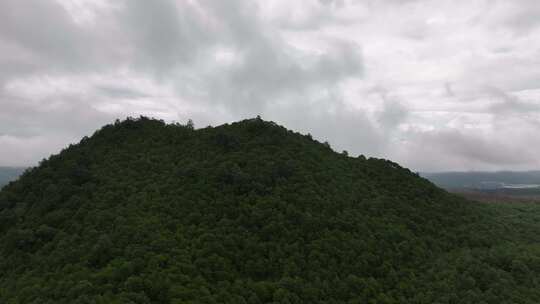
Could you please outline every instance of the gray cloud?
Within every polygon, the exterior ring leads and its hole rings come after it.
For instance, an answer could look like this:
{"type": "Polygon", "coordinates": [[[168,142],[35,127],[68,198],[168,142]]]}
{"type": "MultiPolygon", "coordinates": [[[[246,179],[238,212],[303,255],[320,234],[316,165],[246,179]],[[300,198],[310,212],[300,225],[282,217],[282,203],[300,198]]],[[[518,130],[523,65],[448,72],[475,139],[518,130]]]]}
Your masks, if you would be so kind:
{"type": "Polygon", "coordinates": [[[469,163],[480,162],[492,166],[525,164],[535,159],[534,155],[528,151],[524,153],[517,147],[513,147],[500,139],[488,140],[482,137],[472,134],[468,134],[464,132],[454,131],[442,131],[440,132],[430,132],[420,135],[419,141],[426,143],[439,150],[439,153],[445,153],[446,150],[455,158],[459,159],[464,163],[469,163]]]}
{"type": "Polygon", "coordinates": [[[452,1],[356,1],[352,0],[252,1],[237,0],[229,1],[106,1],[8,1],[0,2],[0,144],[5,148],[0,154],[0,165],[29,165],[118,117],[141,114],[182,121],[192,118],[199,127],[260,115],[329,142],[338,150],[347,149],[350,153],[392,158],[417,170],[538,168],[540,164],[532,152],[540,147],[535,135],[540,124],[540,64],[537,59],[540,52],[540,42],[535,38],[540,32],[540,8],[535,1],[485,1],[456,3],[452,1]]]}
{"type": "Polygon", "coordinates": [[[502,13],[495,10],[494,13],[503,21],[502,25],[512,30],[515,35],[527,35],[533,33],[535,28],[540,25],[540,21],[538,17],[540,13],[540,2],[533,0],[522,0],[510,2],[497,0],[498,3],[504,11],[502,13]]]}
{"type": "Polygon", "coordinates": [[[127,46],[132,52],[131,64],[134,68],[138,68],[159,74],[172,71],[180,65],[199,60],[198,56],[202,55],[208,46],[216,43],[217,35],[204,22],[203,17],[193,6],[183,2],[177,4],[173,1],[162,1],[152,2],[141,0],[125,2],[125,9],[118,13],[120,31],[128,36],[127,46]]]}
{"type": "Polygon", "coordinates": [[[486,89],[490,95],[495,99],[495,102],[488,107],[488,111],[494,114],[499,115],[511,115],[515,114],[520,115],[531,113],[540,112],[540,104],[536,103],[527,103],[521,100],[517,97],[493,87],[490,87],[486,89]]]}

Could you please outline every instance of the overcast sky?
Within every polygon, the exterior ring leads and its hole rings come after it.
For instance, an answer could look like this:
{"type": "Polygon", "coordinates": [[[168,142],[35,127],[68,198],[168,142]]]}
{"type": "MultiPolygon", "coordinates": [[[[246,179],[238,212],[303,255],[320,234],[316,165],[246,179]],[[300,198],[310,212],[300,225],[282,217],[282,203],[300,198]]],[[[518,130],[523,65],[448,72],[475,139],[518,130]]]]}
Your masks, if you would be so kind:
{"type": "Polygon", "coordinates": [[[0,5],[0,165],[31,165],[117,118],[142,115],[182,122],[193,119],[197,128],[258,116],[303,133],[310,133],[321,141],[328,140],[336,151],[348,150],[350,154],[389,158],[416,171],[460,170],[540,169],[540,0],[497,1],[493,0],[434,1],[378,0],[327,0],[195,1],[1,0],[0,5]]]}

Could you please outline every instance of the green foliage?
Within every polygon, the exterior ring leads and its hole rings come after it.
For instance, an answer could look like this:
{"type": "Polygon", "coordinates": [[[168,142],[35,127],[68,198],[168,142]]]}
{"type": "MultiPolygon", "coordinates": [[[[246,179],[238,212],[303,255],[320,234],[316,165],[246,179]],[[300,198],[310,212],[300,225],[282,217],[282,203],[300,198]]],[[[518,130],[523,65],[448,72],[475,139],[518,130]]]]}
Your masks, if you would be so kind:
{"type": "Polygon", "coordinates": [[[540,207],[521,204],[509,205],[473,203],[439,189],[424,179],[390,161],[333,152],[330,146],[258,118],[213,128],[193,129],[193,123],[168,125],[161,121],[141,117],[107,125],[93,135],[42,162],[0,192],[0,299],[2,303],[412,303],[536,303],[540,296],[540,207]]]}

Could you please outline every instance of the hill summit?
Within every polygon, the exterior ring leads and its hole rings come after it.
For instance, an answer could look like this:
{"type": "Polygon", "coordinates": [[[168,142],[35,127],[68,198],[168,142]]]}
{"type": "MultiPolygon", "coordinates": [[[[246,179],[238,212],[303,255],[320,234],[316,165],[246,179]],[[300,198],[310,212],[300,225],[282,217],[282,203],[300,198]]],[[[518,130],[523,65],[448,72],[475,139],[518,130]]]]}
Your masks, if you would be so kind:
{"type": "Polygon", "coordinates": [[[194,130],[193,125],[167,124],[158,120],[142,117],[116,122],[45,160],[2,189],[0,196],[0,298],[5,303],[412,303],[536,303],[540,297],[540,233],[537,209],[517,210],[499,206],[471,202],[443,191],[416,174],[388,160],[350,156],[334,152],[328,145],[259,118],[194,130]],[[506,217],[504,212],[515,212],[519,217],[506,217]]]}

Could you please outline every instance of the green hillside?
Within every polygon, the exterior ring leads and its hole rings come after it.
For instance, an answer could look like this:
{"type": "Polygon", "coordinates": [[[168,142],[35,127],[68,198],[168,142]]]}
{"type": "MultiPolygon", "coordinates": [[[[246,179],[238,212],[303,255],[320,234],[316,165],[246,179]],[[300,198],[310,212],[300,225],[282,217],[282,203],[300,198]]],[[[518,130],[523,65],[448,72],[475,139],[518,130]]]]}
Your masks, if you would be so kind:
{"type": "Polygon", "coordinates": [[[194,130],[191,125],[166,124],[160,121],[141,118],[127,120],[103,127],[92,136],[46,160],[0,191],[0,298],[2,303],[407,303],[538,303],[540,296],[540,209],[533,205],[502,205],[474,203],[440,190],[428,181],[390,161],[336,153],[327,145],[258,118],[217,127],[194,130]]]}

